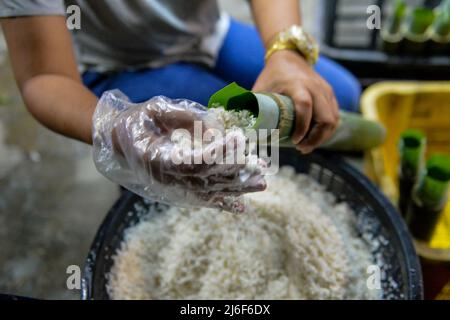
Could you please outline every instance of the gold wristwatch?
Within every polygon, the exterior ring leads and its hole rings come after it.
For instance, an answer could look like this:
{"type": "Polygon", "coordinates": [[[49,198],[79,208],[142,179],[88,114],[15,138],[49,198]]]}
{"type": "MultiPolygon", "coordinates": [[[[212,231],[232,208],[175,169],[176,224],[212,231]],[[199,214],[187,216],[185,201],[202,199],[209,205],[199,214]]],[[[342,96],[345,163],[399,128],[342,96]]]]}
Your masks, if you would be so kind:
{"type": "Polygon", "coordinates": [[[319,54],[319,47],[317,43],[313,37],[304,31],[302,27],[297,25],[294,25],[278,33],[272,41],[267,51],[265,57],[266,62],[271,55],[277,51],[284,50],[292,50],[296,51],[302,55],[310,65],[314,65],[317,62],[319,54]]]}

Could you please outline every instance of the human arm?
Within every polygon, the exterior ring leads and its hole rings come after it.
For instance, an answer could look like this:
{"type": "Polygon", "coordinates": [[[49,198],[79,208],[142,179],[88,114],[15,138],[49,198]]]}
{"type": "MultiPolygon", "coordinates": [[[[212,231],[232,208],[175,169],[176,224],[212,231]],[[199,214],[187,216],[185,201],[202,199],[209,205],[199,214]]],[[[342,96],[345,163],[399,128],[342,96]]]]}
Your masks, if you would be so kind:
{"type": "MultiPolygon", "coordinates": [[[[302,55],[295,51],[289,50],[281,50],[273,53],[266,62],[265,66],[254,86],[253,91],[270,91],[284,94],[289,96],[294,100],[296,113],[296,125],[292,139],[302,153],[308,153],[325,141],[332,135],[335,130],[339,120],[338,105],[331,86],[310,66],[302,55]]],[[[293,25],[301,25],[299,0],[293,0],[274,1],[268,0],[252,0],[252,12],[266,49],[270,46],[272,39],[280,32],[293,25]]]]}
{"type": "Polygon", "coordinates": [[[34,17],[25,17],[9,18],[0,20],[6,39],[16,81],[26,106],[32,115],[40,122],[52,130],[69,137],[88,143],[92,143],[92,116],[98,100],[96,96],[83,86],[77,67],[70,34],[66,27],[65,18],[61,16],[38,16],[34,17]]]}
{"type": "MultiPolygon", "coordinates": [[[[174,146],[171,140],[171,133],[177,129],[192,129],[195,120],[202,121],[205,112],[201,107],[187,101],[177,102],[160,99],[148,101],[136,106],[124,98],[119,98],[111,93],[106,93],[101,101],[83,85],[77,68],[70,35],[66,27],[64,18],[56,16],[35,16],[3,19],[1,24],[5,34],[16,80],[24,101],[28,109],[38,121],[54,131],[87,143],[93,143],[95,164],[100,172],[111,180],[147,198],[177,205],[201,205],[224,208],[231,211],[236,202],[226,202],[226,197],[236,197],[246,192],[263,190],[266,185],[259,172],[249,173],[240,165],[222,166],[197,164],[189,166],[175,164],[170,157],[174,146]]],[[[224,147],[225,141],[217,141],[214,146],[224,147]]]]}

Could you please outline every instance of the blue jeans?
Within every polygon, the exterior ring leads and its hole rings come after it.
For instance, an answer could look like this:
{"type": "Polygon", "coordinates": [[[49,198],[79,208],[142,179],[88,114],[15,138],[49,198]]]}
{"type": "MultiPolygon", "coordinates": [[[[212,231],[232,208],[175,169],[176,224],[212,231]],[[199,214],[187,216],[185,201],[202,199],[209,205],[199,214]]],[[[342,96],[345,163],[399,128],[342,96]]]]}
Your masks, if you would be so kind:
{"type": "MultiPolygon", "coordinates": [[[[214,68],[209,68],[197,64],[181,62],[171,64],[160,68],[131,71],[125,71],[117,73],[100,73],[88,71],[83,74],[83,81],[98,97],[106,90],[119,89],[123,92],[134,102],[140,102],[145,101],[156,95],[162,95],[172,98],[186,98],[206,105],[211,95],[231,82],[235,81],[242,86],[251,89],[264,66],[264,47],[258,33],[254,27],[232,19],[229,30],[220,51],[214,68]]],[[[332,86],[341,109],[352,111],[357,111],[359,107],[359,99],[361,92],[360,84],[351,73],[338,64],[324,57],[320,57],[315,67],[317,72],[332,86]]]]}

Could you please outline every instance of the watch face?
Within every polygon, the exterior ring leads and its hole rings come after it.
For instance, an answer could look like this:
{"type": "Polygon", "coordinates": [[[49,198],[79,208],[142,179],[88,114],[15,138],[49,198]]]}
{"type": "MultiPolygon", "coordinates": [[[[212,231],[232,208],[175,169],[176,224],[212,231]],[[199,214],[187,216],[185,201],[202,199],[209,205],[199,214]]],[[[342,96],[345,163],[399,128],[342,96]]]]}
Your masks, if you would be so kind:
{"type": "Polygon", "coordinates": [[[298,49],[305,57],[310,64],[315,64],[318,58],[319,50],[318,45],[314,38],[300,27],[295,25],[291,30],[291,39],[295,39],[295,42],[298,49]]]}
{"type": "Polygon", "coordinates": [[[287,43],[288,44],[294,45],[296,50],[302,55],[303,55],[309,64],[314,65],[318,59],[319,53],[319,48],[317,43],[313,37],[303,30],[303,28],[297,25],[295,25],[279,33],[276,40],[272,46],[276,45],[277,42],[282,43],[285,47],[287,43]]]}

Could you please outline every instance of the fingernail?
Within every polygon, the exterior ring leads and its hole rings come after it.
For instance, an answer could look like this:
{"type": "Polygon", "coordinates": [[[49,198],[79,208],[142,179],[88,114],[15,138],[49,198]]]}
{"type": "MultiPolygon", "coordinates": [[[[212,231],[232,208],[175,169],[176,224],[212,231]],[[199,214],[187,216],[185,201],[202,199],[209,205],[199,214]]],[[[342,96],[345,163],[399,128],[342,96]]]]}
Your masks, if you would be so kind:
{"type": "Polygon", "coordinates": [[[235,214],[239,214],[245,212],[245,206],[243,202],[237,200],[231,204],[229,204],[225,205],[222,209],[231,213],[235,214]]]}
{"type": "Polygon", "coordinates": [[[268,184],[264,181],[260,181],[262,182],[259,182],[253,185],[252,187],[254,191],[264,191],[266,189],[267,185],[268,184]]]}
{"type": "Polygon", "coordinates": [[[301,153],[306,155],[307,154],[311,153],[313,149],[309,147],[307,147],[301,146],[303,147],[298,147],[297,150],[301,152],[301,153]]]}
{"type": "Polygon", "coordinates": [[[298,151],[303,154],[304,154],[304,147],[297,146],[296,148],[297,150],[298,151]]]}

